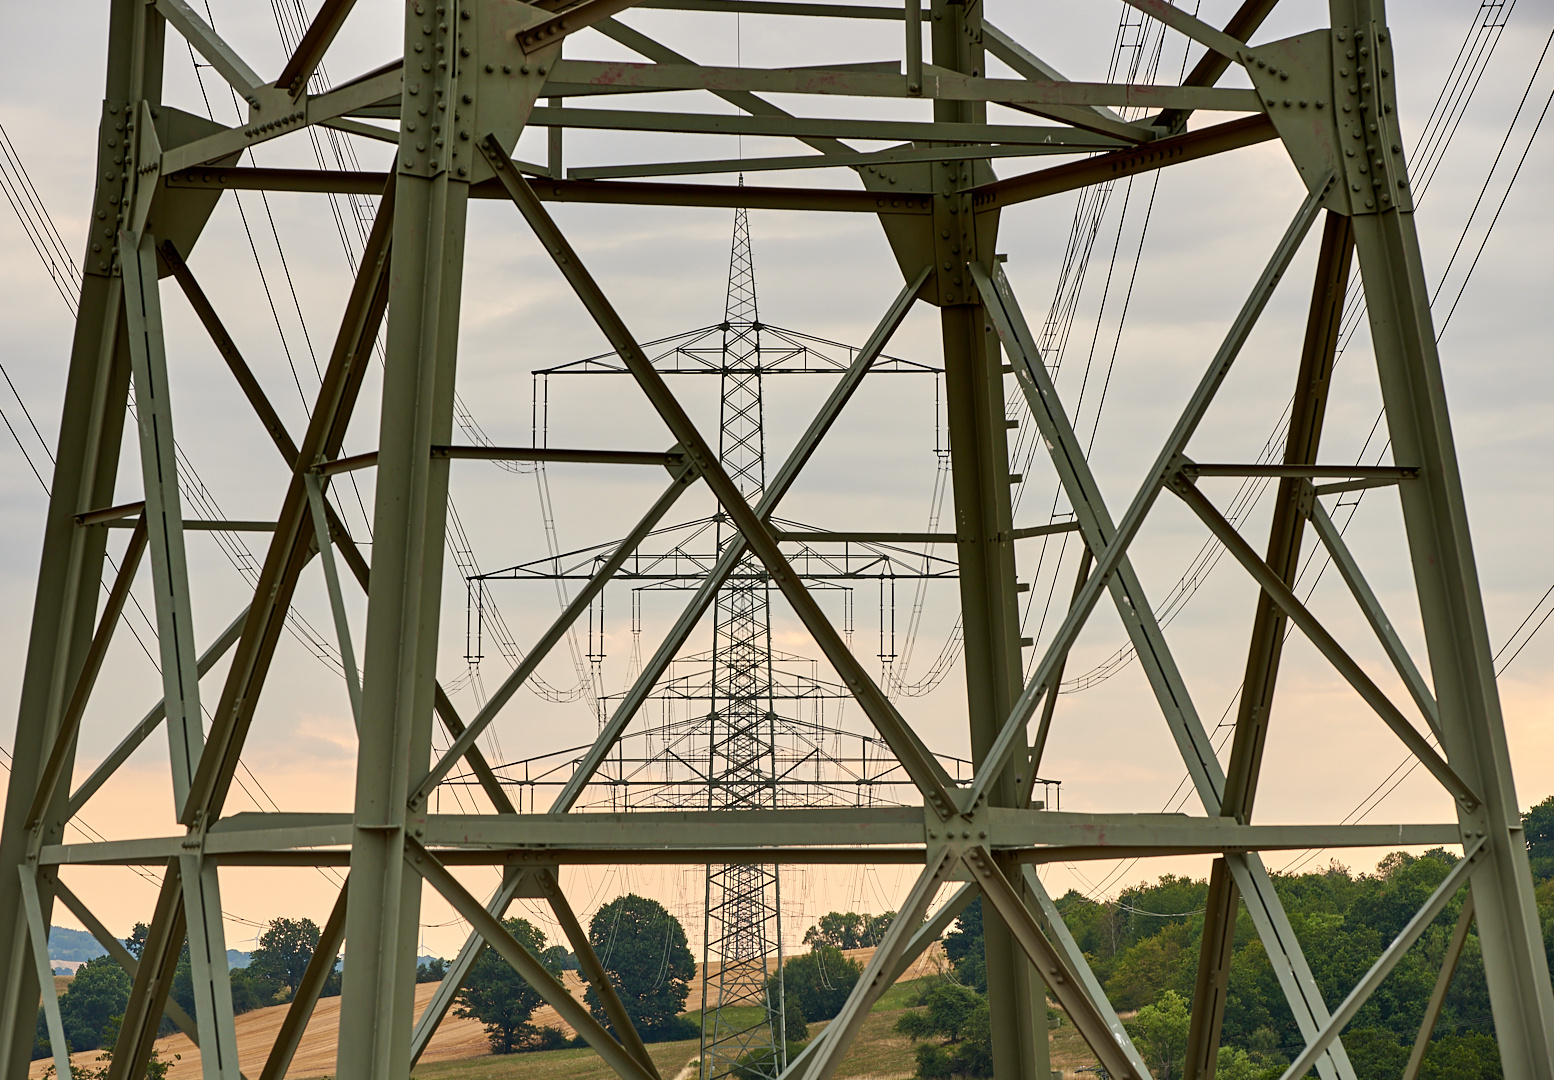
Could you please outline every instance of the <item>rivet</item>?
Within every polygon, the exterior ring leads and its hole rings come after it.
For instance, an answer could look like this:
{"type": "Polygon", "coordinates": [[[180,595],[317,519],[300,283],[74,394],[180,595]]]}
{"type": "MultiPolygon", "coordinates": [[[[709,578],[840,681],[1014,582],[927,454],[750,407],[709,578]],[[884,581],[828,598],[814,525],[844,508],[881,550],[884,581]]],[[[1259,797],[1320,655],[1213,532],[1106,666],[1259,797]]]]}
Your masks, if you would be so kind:
{"type": "Polygon", "coordinates": [[[485,64],[485,72],[489,74],[494,72],[494,65],[490,64],[485,64]]]}

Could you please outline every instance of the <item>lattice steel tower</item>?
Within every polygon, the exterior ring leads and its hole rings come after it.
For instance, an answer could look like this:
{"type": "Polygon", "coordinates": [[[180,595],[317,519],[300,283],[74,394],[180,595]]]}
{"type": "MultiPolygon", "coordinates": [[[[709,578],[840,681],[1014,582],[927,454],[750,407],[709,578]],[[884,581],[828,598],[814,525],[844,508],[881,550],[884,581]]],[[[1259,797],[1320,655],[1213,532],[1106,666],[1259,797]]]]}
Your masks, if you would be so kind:
{"type": "MultiPolygon", "coordinates": [[[[730,1073],[745,1054],[774,1049],[770,1071],[773,1076],[785,1066],[783,996],[767,994],[768,960],[775,954],[779,970],[782,956],[779,873],[774,864],[709,865],[707,874],[702,1007],[702,1076],[713,1077],[730,1073]],[[762,1007],[763,1015],[754,1024],[733,1021],[733,1008],[762,1007]]],[[[707,810],[771,809],[777,807],[769,578],[759,561],[747,552],[717,598],[714,611],[713,700],[710,715],[707,810]]],[[[724,361],[720,381],[720,460],[742,495],[754,504],[766,489],[759,317],[747,210],[738,208],[735,215],[723,334],[724,361]]],[[[729,540],[720,521],[719,549],[729,540]]]]}
{"type": "MultiPolygon", "coordinates": [[[[344,946],[336,1075],[342,1080],[406,1080],[482,948],[494,948],[624,1080],[663,1080],[560,885],[563,868],[600,863],[747,866],[897,863],[918,868],[890,927],[838,1015],[784,1069],[785,1080],[832,1080],[882,993],[975,897],[983,901],[993,1071],[998,1080],[1047,1080],[1047,993],[1115,1080],[1152,1075],[1035,870],[1040,863],[1214,854],[1183,1075],[1213,1078],[1239,917],[1244,906],[1304,1043],[1285,1075],[1359,1080],[1340,1035],[1459,890],[1468,887],[1502,1068],[1509,1079],[1554,1080],[1554,1006],[1420,250],[1391,29],[1381,0],[1314,1],[1289,16],[1306,29],[1277,40],[1261,29],[1279,0],[1246,0],[1216,25],[1162,0],[1122,0],[1170,27],[1192,65],[1177,84],[1071,80],[1036,55],[1081,24],[952,0],[868,5],[662,0],[685,14],[656,24],[624,0],[410,0],[396,11],[403,54],[327,91],[310,81],[354,6],[325,0],[279,73],[259,73],[184,0],[109,0],[108,58],[77,326],[70,359],[0,843],[0,1075],[26,1077],[41,1002],[59,1076],[71,1071],[46,945],[57,903],[92,928],[133,979],[107,1080],[142,1077],[165,1016],[198,1040],[203,1080],[241,1080],[220,888],[235,867],[350,869],[258,1078],[283,1078],[344,946]],[[753,506],[744,442],[702,432],[546,205],[555,201],[754,209],[877,218],[903,283],[753,506]],[[1125,433],[1145,458],[1137,486],[1109,498],[1002,263],[1032,231],[1000,226],[1044,198],[1195,161],[1193,194],[1264,261],[1194,381],[1169,385],[1157,405],[1177,418],[1159,441],[1125,433]],[[889,697],[805,584],[805,542],[776,513],[915,304],[939,309],[955,530],[921,539],[955,552],[971,777],[952,776],[923,738],[932,729],[889,697]],[[760,586],[738,603],[764,605],[769,580],[911,782],[915,805],[789,806],[686,808],[593,814],[581,800],[730,575],[760,586]],[[471,460],[642,466],[658,495],[479,712],[461,718],[438,679],[450,471],[471,460]],[[507,202],[619,358],[663,427],[636,447],[513,447],[453,442],[468,200],[507,202]],[[686,491],[699,486],[724,514],[721,553],[545,812],[520,813],[478,745],[500,712],[686,491]],[[227,270],[199,239],[219,201],[237,189],[376,195],[381,199],[305,426],[290,432],[198,277],[227,270]],[[277,644],[316,558],[333,618],[358,743],[350,812],[328,812],[304,793],[276,811],[240,813],[231,800],[267,688],[294,666],[277,644]],[[1070,652],[1119,625],[1143,670],[1134,705],[1179,752],[1198,811],[1178,816],[1136,812],[1120,784],[1106,813],[1051,813],[1032,803],[1049,731],[1068,726],[1103,760],[1111,747],[1056,696],[1070,652]],[[1316,979],[1263,858],[1278,850],[1441,845],[1463,855],[1339,1003],[1316,979]],[[1241,708],[1222,761],[1179,656],[1221,661],[1224,638],[1180,624],[1167,639],[1132,557],[1154,564],[1179,546],[1154,511],[1179,500],[1256,586],[1241,708]],[[183,295],[274,447],[285,492],[261,522],[186,518],[174,424],[190,407],[185,321],[162,313],[183,295]],[[1436,785],[1421,821],[1268,823],[1267,781],[1304,782],[1269,731],[1347,766],[1363,725],[1390,731],[1436,785]],[[1244,446],[1221,390],[1304,245],[1317,255],[1305,335],[1265,327],[1252,377],[1294,392],[1281,461],[1199,460],[1212,447],[1244,446]],[[1325,428],[1343,429],[1359,382],[1330,380],[1352,265],[1359,271],[1390,450],[1386,461],[1347,464],[1325,428]],[[66,843],[66,825],[158,730],[166,740],[171,795],[149,821],[159,834],[66,843]],[[161,877],[143,952],[130,957],[72,888],[94,866],[141,866],[161,877]],[[1382,558],[1413,573],[1388,613],[1325,507],[1364,488],[1401,523],[1382,558]],[[1035,539],[1073,531],[1088,567],[1058,624],[1027,641],[1019,613],[1035,539]],[[143,561],[154,602],[162,699],[126,714],[114,631],[143,561]],[[1016,524],[1007,439],[1010,388],[1039,433],[1070,521],[1016,524]],[[232,590],[184,552],[186,531],[262,531],[267,553],[225,632],[193,619],[232,590]],[[244,153],[324,126],[395,145],[381,172],[257,167],[244,153]],[[517,896],[548,903],[608,1015],[603,1025],[502,926],[517,896]],[[688,135],[789,139],[765,170],[815,169],[832,180],[804,186],[651,180],[753,170],[748,160],[683,160],[688,135]],[[696,28],[738,10],[803,24],[771,39],[779,67],[698,65],[696,28]],[[441,895],[473,931],[430,1001],[417,1010],[416,960],[424,891],[441,895]],[[182,110],[162,69],[184,52],[179,37],[231,87],[247,115],[230,127],[182,110]],[[513,158],[528,128],[639,131],[597,143],[598,163],[568,172],[555,137],[545,166],[513,158]],[[1212,479],[1278,479],[1267,540],[1225,517],[1212,479]],[[1362,724],[1307,730],[1290,685],[1337,678],[1362,724]],[[1282,148],[1293,170],[1257,189],[1224,177],[1210,160],[1261,142],[1282,148]],[[350,535],[331,487],[349,470],[372,470],[371,549],[350,535]],[[127,733],[86,779],[77,778],[78,738],[89,705],[127,733]],[[432,797],[456,767],[477,777],[489,811],[439,814],[432,797]],[[1321,545],[1349,595],[1297,596],[1300,553],[1321,545]],[[1329,627],[1381,651],[1403,689],[1381,687],[1329,627]],[[701,111],[578,106],[639,90],[701,111]],[[376,404],[376,449],[345,455],[346,431],[376,404]],[[1316,673],[1280,663],[1290,626],[1311,644],[1316,673]],[[502,883],[482,902],[454,870],[496,866],[502,883]],[[1245,232],[1231,203],[1272,212],[1266,243],[1245,232]],[[183,954],[189,956],[193,1016],[167,996],[183,954]],[[882,66],[877,41],[836,22],[865,18],[897,43],[882,66]],[[353,628],[345,590],[366,591],[365,630],[353,628]],[[365,380],[383,328],[383,378],[365,380]],[[118,564],[101,600],[110,537],[118,564]],[[738,109],[706,112],[708,93],[738,109]]],[[[722,648],[763,625],[731,597],[716,609],[722,648]]],[[[721,700],[725,724],[760,714],[760,674],[721,700]]],[[[909,533],[820,531],[827,540],[914,543],[909,533]]],[[[758,777],[733,737],[717,751],[758,777]]],[[[387,12],[361,4],[350,31],[387,12]]]]}

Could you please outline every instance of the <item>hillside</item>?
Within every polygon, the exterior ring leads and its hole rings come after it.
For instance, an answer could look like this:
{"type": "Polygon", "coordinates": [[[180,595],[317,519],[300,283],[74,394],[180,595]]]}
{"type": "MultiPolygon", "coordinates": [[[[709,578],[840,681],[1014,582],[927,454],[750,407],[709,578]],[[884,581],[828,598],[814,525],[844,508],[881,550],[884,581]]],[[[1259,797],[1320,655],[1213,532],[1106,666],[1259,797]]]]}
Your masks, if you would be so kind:
{"type": "MultiPolygon", "coordinates": [[[[455,1017],[450,1013],[438,1030],[415,1072],[423,1080],[442,1076],[455,1077],[477,1065],[481,1080],[520,1076],[542,1080],[552,1071],[566,1080],[592,1080],[612,1075],[591,1050],[582,1049],[493,1058],[480,1023],[455,1017]]],[[[849,1064],[838,1076],[905,1076],[911,1073],[911,1050],[908,1041],[892,1033],[883,1007],[878,1018],[871,1017],[849,1064]],[[871,1066],[853,1071],[854,1064],[872,1062],[871,1066]]],[[[333,1076],[340,1015],[339,997],[320,1000],[288,1073],[288,1079],[333,1076]]],[[[288,1008],[280,1005],[245,1013],[236,1018],[240,1066],[246,1077],[258,1076],[288,1008]]],[[[157,1040],[164,1061],[177,1056],[167,1080],[199,1080],[199,1053],[185,1035],[177,1034],[157,1040]]],[[[653,1053],[666,1080],[672,1080],[697,1053],[695,1041],[655,1045],[653,1053]]],[[[933,949],[904,974],[903,982],[931,973],[941,958],[933,949]]],[[[550,1006],[536,1011],[532,1022],[573,1032],[550,1006]]],[[[701,1002],[702,974],[699,966],[686,1004],[694,1010],[701,1002]]],[[[565,986],[581,1001],[585,987],[574,971],[564,973],[565,986]]],[[[427,983],[416,986],[417,1011],[429,1001],[437,984],[427,983]]],[[[908,995],[893,992],[880,1004],[897,1011],[905,1006],[908,995]]],[[[47,1060],[33,1061],[28,1080],[41,1080],[50,1064],[47,1060]]],[[[72,1065],[95,1065],[96,1051],[72,1056],[72,1065]]],[[[849,950],[847,954],[866,964],[874,949],[849,950]]],[[[56,988],[61,989],[67,980],[59,977],[56,988]]]]}

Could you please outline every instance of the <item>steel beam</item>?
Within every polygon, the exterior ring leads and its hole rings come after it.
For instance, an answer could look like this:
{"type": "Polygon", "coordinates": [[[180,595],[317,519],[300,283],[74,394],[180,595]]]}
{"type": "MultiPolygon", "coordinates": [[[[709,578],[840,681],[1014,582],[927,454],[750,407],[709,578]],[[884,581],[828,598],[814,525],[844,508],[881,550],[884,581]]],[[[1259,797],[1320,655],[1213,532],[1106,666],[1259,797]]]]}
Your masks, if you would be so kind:
{"type": "Polygon", "coordinates": [[[1272,568],[1268,566],[1201,492],[1178,475],[1170,487],[1199,517],[1232,555],[1244,566],[1263,589],[1392,731],[1467,812],[1478,808],[1482,798],[1438,753],[1300,601],[1272,568]]]}
{"type": "Polygon", "coordinates": [[[1442,736],[1438,707],[1431,689],[1412,659],[1362,573],[1338,529],[1321,505],[1313,497],[1308,515],[1333,562],[1377,636],[1378,640],[1436,737],[1442,736]]]}
{"type": "Polygon", "coordinates": [[[346,907],[349,890],[348,877],[339,893],[298,986],[293,989],[293,996],[264,1064],[259,1080],[284,1080],[324,986],[333,972],[344,940],[346,907]]]}
{"type": "MultiPolygon", "coordinates": [[[[148,534],[175,810],[180,819],[187,813],[193,778],[204,752],[204,731],[192,621],[192,606],[184,544],[172,408],[161,318],[154,237],[120,231],[119,250],[124,286],[127,335],[133,375],[148,534]]],[[[236,1039],[217,869],[197,853],[180,855],[195,1014],[200,1033],[201,1065],[205,1080],[239,1080],[236,1039]]]]}
{"type": "Polygon", "coordinates": [[[55,799],[56,790],[64,776],[65,763],[72,759],[80,722],[125,603],[147,541],[146,520],[143,512],[130,538],[88,650],[74,684],[50,752],[37,783],[37,787],[25,819],[27,830],[37,830],[55,799]]]}
{"type": "Polygon", "coordinates": [[[806,1080],[829,1080],[845,1056],[873,1005],[893,983],[886,979],[887,972],[893,971],[912,940],[941,884],[952,869],[950,850],[941,848],[938,859],[930,860],[901,904],[900,909],[837,1016],[830,1022],[813,1055],[802,1061],[796,1059],[783,1074],[784,1080],[801,1075],[806,1080]]]}
{"type": "Polygon", "coordinates": [[[486,944],[508,961],[519,973],[574,1030],[583,1036],[610,1068],[626,1080],[658,1080],[656,1071],[647,1070],[603,1028],[587,1009],[520,944],[433,856],[413,840],[407,840],[404,859],[422,876],[485,938],[486,944]]]}
{"type": "MultiPolygon", "coordinates": [[[[89,908],[61,881],[51,876],[50,886],[57,898],[82,924],[133,980],[138,970],[139,963],[118,938],[114,937],[89,908]]],[[[170,998],[164,1004],[165,1013],[197,1048],[199,1044],[197,1024],[176,1001],[170,998]]]]}
{"type": "Polygon", "coordinates": [[[1281,1080],[1299,1080],[1319,1058],[1329,1043],[1344,1029],[1416,940],[1446,906],[1478,864],[1485,842],[1481,839],[1472,846],[1378,958],[1314,1037],[1309,1038],[1306,1046],[1281,1075],[1281,1080]]]}
{"type": "MultiPolygon", "coordinates": [[[[994,324],[1013,360],[1015,370],[1033,414],[1052,449],[1052,459],[1093,552],[1110,552],[1118,534],[1010,287],[1000,270],[995,278],[972,267],[994,324]]],[[[1141,587],[1124,553],[1118,553],[1115,579],[1109,583],[1114,600],[1203,805],[1212,816],[1220,813],[1223,804],[1224,774],[1141,587]]],[[[1257,890],[1255,909],[1264,915],[1257,925],[1301,1029],[1313,1032],[1328,1013],[1266,872],[1256,854],[1241,861],[1248,887],[1257,890]]],[[[1222,349],[1221,358],[1234,354],[1238,336],[1243,341],[1270,289],[1277,283],[1300,238],[1317,212],[1318,202],[1309,197],[1222,349]]],[[[1045,692],[1068,647],[1055,641],[1042,665],[1049,669],[1027,684],[1027,695],[1045,692]]],[[[1354,1080],[1341,1046],[1318,1065],[1325,1080],[1354,1080]]],[[[1077,590],[1070,608],[1071,616],[1093,582],[1106,580],[1093,573],[1077,590]]]]}
{"type": "Polygon", "coordinates": [[[1263,113],[1158,140],[1141,147],[1115,151],[1082,161],[1015,176],[988,184],[975,193],[975,208],[978,213],[989,213],[1012,205],[1211,156],[1274,139],[1277,135],[1272,123],[1263,113]]]}
{"type": "MultiPolygon", "coordinates": [[[[989,908],[1008,926],[1012,940],[1035,967],[1107,1074],[1120,1080],[1150,1080],[1151,1074],[1123,1029],[1113,1027],[1115,1015],[1092,1000],[1088,984],[1071,965],[1068,955],[1054,947],[1027,908],[1023,892],[1012,884],[988,852],[974,848],[969,850],[963,860],[984,893],[984,926],[989,908]]],[[[1041,1036],[1046,1038],[1044,1000],[1041,1036]]]]}
{"type": "MultiPolygon", "coordinates": [[[[429,146],[406,129],[402,134],[392,218],[395,270],[388,288],[389,313],[379,430],[379,455],[374,516],[374,557],[363,651],[362,726],[357,762],[351,855],[352,887],[348,902],[337,1073],[341,1080],[397,1080],[409,1074],[421,879],[406,869],[406,801],[414,770],[429,758],[447,504],[448,462],[431,458],[430,447],[451,442],[459,311],[469,184],[453,175],[450,146],[429,146]]],[[[431,20],[408,6],[403,31],[406,52],[428,40],[446,52],[457,48],[458,19],[431,20]]],[[[457,92],[460,65],[442,65],[424,90],[447,101],[457,92]]],[[[308,455],[305,460],[325,460],[334,454],[308,455]]],[[[381,209],[375,227],[388,224],[381,209]]]]}
{"type": "Polygon", "coordinates": [[[1473,921],[1473,901],[1471,890],[1464,900],[1457,923],[1442,961],[1436,982],[1426,1006],[1416,1039],[1400,1080],[1416,1080],[1435,1027],[1455,973],[1473,921]]]}
{"type": "MultiPolygon", "coordinates": [[[[1459,807],[1461,828],[1484,839],[1484,853],[1472,883],[1479,937],[1502,1064],[1507,1075],[1542,1080],[1554,1077],[1554,993],[1533,898],[1530,871],[1510,762],[1428,296],[1406,175],[1397,175],[1395,195],[1354,215],[1356,247],[1394,460],[1419,465],[1420,479],[1397,487],[1448,763],[1483,800],[1477,808],[1459,807]]],[[[1392,65],[1391,39],[1381,2],[1332,0],[1334,30],[1356,35],[1382,65],[1392,65]]],[[[1367,157],[1373,149],[1386,164],[1384,183],[1391,187],[1402,163],[1394,164],[1389,146],[1402,140],[1395,115],[1373,95],[1367,99],[1377,131],[1362,131],[1367,157]]]]}
{"type": "Polygon", "coordinates": [[[324,0],[310,25],[275,81],[275,86],[287,92],[295,99],[305,91],[307,83],[354,6],[355,0],[324,0]]]}

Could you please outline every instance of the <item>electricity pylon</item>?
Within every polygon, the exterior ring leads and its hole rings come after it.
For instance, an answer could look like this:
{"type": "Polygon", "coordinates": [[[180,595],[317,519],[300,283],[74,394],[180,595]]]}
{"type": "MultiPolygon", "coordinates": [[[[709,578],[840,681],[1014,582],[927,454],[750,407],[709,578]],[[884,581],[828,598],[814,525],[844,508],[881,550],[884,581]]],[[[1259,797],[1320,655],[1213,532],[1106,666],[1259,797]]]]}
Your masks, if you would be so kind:
{"type": "Polygon", "coordinates": [[[196,1036],[207,1080],[239,1080],[221,905],[223,866],[349,865],[350,873],[260,1076],[279,1080],[345,941],[337,1077],[405,1080],[482,947],[506,958],[621,1077],[657,1080],[657,1071],[557,882],[559,866],[606,861],[696,864],[909,863],[922,868],[844,1009],[784,1072],[795,1080],[830,1080],[877,998],[974,896],[983,899],[994,1072],[1002,1080],[1044,1080],[1048,992],[1114,1079],[1149,1073],[1032,868],[1043,861],[1202,853],[1217,856],[1189,1037],[1188,1075],[1212,1076],[1238,901],[1243,899],[1304,1040],[1287,1075],[1355,1080],[1339,1033],[1458,889],[1469,885],[1501,1061],[1507,1077],[1554,1079],[1554,1011],[1419,249],[1396,100],[1392,34],[1378,0],[1330,0],[1328,26],[1251,45],[1276,0],[1246,0],[1222,28],[1158,0],[1126,0],[1190,40],[1199,57],[1180,86],[1069,81],[971,3],[861,7],[728,0],[715,6],[810,23],[781,42],[851,41],[820,22],[858,17],[902,27],[901,69],[862,64],[706,68],[630,25],[629,0],[407,0],[401,60],[315,95],[307,85],[352,5],[328,0],[276,78],[262,77],[183,0],[111,0],[107,77],[78,310],[0,847],[0,1058],[8,1078],[26,1074],[40,997],[61,1077],[70,1071],[61,1018],[48,986],[47,930],[57,900],[118,948],[68,882],[79,865],[155,865],[163,882],[141,956],[114,952],[133,978],[109,1079],[142,1076],[164,1014],[196,1036]],[[653,686],[727,579],[752,553],[922,795],[922,807],[570,813],[632,715],[615,709],[547,813],[519,815],[476,745],[507,700],[679,496],[703,483],[727,516],[731,540],[642,675],[653,686]],[[997,254],[999,220],[1028,201],[1277,139],[1295,167],[1305,194],[1121,513],[1108,506],[997,254]],[[906,284],[753,505],[653,365],[544,203],[570,201],[876,214],[906,284]],[[964,664],[974,778],[956,784],[809,594],[770,518],[909,310],[918,301],[940,308],[955,514],[964,664]],[[467,723],[436,682],[448,477],[454,459],[632,463],[671,471],[670,484],[512,676],[467,723]],[[670,450],[462,446],[451,443],[467,199],[509,201],[616,351],[669,433],[670,450]],[[289,434],[187,262],[223,192],[239,188],[377,194],[382,198],[305,431],[289,434]],[[275,444],[287,486],[250,599],[225,633],[197,637],[185,531],[238,524],[185,520],[176,481],[175,403],[162,320],[162,277],[175,278],[275,444]],[[1064,660],[1103,601],[1115,607],[1203,811],[1195,816],[1040,813],[1029,804],[1064,660]],[[1438,820],[1384,825],[1264,825],[1253,819],[1268,726],[1286,721],[1277,707],[1281,639],[1292,625],[1441,788],[1438,820]],[[323,569],[359,739],[352,813],[231,814],[227,799],[267,677],[286,674],[274,649],[303,572],[315,557],[323,569]],[[1180,499],[1257,584],[1260,599],[1228,769],[1219,760],[1128,554],[1164,493],[1180,499]],[[1335,1009],[1319,990],[1261,858],[1266,850],[1411,845],[1457,845],[1464,856],[1335,1009]],[[1277,465],[1195,461],[1188,451],[1257,320],[1320,219],[1318,270],[1304,342],[1263,345],[1295,377],[1291,437],[1277,465]],[[1037,533],[1012,522],[1004,376],[1011,376],[1040,431],[1092,565],[1024,679],[1016,545],[1037,533]],[[675,160],[612,162],[563,178],[557,139],[543,168],[512,159],[521,133],[535,126],[788,137],[809,148],[759,167],[853,169],[860,186],[681,184],[632,177],[753,172],[751,161],[675,160]],[[88,779],[73,787],[79,724],[89,700],[116,707],[114,687],[96,685],[140,561],[150,563],[163,696],[88,779]],[[1341,297],[1358,262],[1393,460],[1373,466],[1331,464],[1320,453],[1341,297]],[[1411,657],[1322,501],[1365,485],[1398,511],[1428,664],[1411,657]],[[65,844],[63,829],[108,776],[159,728],[166,732],[173,801],[165,836],[65,844]],[[1326,548],[1407,693],[1406,709],[1381,689],[1290,587],[1306,539],[1326,548]],[[242,151],[323,124],[395,144],[389,173],[242,167],[242,151]],[[518,893],[550,903],[611,1023],[603,1026],[504,929],[499,918],[518,893]],[[168,30],[187,41],[250,108],[246,123],[227,129],[162,100],[168,30]],[[475,931],[419,1018],[413,995],[421,895],[429,884],[475,931]],[[1218,475],[1280,479],[1266,558],[1230,523],[1197,481],[1218,475]],[[388,316],[377,450],[347,458],[339,453],[385,312],[388,316]],[[334,512],[330,481],[353,469],[376,469],[371,563],[334,512]],[[645,90],[733,102],[739,114],[536,104],[645,90]],[[461,762],[479,775],[493,813],[429,814],[428,797],[461,762]],[[342,568],[369,596],[359,684],[342,568]],[[502,885],[482,903],[449,868],[477,862],[502,867],[502,885]],[[196,1016],[170,1005],[167,991],[187,939],[196,1016]],[[115,524],[130,526],[106,600],[97,585],[115,524]],[[596,32],[649,62],[578,58],[596,32]],[[765,96],[826,95],[824,115],[794,115],[765,96]],[[116,493],[124,442],[138,458],[139,493],[116,493]],[[847,100],[887,98],[916,111],[887,121],[847,100]],[[1045,154],[1074,160],[997,178],[993,169],[1045,154]],[[1111,110],[1143,103],[1161,112],[1132,121],[1111,110]],[[432,724],[447,728],[450,750],[433,758],[432,724]],[[1237,64],[1251,89],[1215,85],[1237,64]],[[990,53],[1014,75],[989,77],[990,53]],[[867,153],[846,140],[893,143],[867,153]],[[132,387],[136,424],[123,439],[132,387]]]}
{"type": "MultiPolygon", "coordinates": [[[[705,895],[701,1070],[708,1079],[730,1074],[747,1057],[774,1078],[787,1064],[780,968],[782,956],[780,881],[776,864],[738,863],[708,865],[705,895]],[[769,962],[776,960],[779,993],[767,994],[769,962]],[[741,1007],[759,1009],[754,1021],[739,1019],[741,1007]]],[[[758,559],[746,551],[715,603],[707,799],[707,810],[770,810],[778,807],[769,580],[758,559]]],[[[720,377],[720,462],[746,502],[758,502],[766,489],[766,472],[759,315],[747,210],[738,207],[735,219],[723,330],[724,367],[720,377]]],[[[733,538],[719,535],[719,550],[733,538]]]]}

